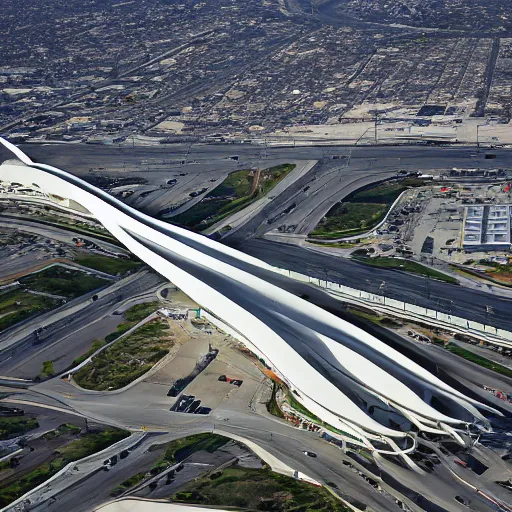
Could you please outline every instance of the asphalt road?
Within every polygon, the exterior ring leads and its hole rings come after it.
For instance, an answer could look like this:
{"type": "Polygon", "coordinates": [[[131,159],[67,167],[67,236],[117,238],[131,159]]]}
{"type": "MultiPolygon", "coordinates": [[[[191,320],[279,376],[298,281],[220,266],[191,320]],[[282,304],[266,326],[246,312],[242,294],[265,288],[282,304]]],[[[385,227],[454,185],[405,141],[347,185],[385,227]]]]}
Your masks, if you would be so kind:
{"type": "Polygon", "coordinates": [[[249,238],[262,236],[267,232],[278,228],[283,231],[300,235],[307,235],[334,205],[352,192],[364,186],[396,176],[397,169],[372,169],[365,166],[358,168],[351,164],[347,156],[342,164],[334,164],[332,160],[323,160],[318,163],[305,175],[297,180],[278,195],[260,211],[238,229],[231,232],[225,237],[226,242],[232,244],[249,238]]]}
{"type": "MultiPolygon", "coordinates": [[[[206,423],[198,422],[186,433],[190,434],[213,430],[214,426],[228,432],[253,440],[274,455],[287,460],[294,467],[309,475],[335,483],[342,493],[350,493],[352,497],[369,505],[372,510],[383,512],[396,512],[400,510],[391,497],[380,494],[355,472],[340,463],[339,457],[341,453],[339,449],[318,440],[318,435],[300,435],[300,432],[271,420],[257,421],[258,425],[253,428],[240,427],[225,422],[214,424],[211,420],[206,423]],[[319,451],[326,453],[327,458],[320,462],[316,459],[309,459],[301,451],[312,443],[318,445],[319,451]],[[273,439],[270,439],[268,428],[274,429],[273,439]]],[[[77,512],[86,512],[109,498],[108,492],[121,481],[139,472],[145,467],[150,467],[158,454],[147,452],[140,456],[132,456],[120,462],[107,473],[99,472],[82,482],[76,487],[58,495],[57,500],[35,509],[49,511],[73,510],[77,512]]],[[[153,438],[153,443],[161,443],[163,439],[153,438]]]]}
{"type": "MultiPolygon", "coordinates": [[[[100,166],[127,169],[135,163],[147,169],[160,163],[171,169],[173,164],[181,166],[181,161],[207,163],[216,160],[225,160],[227,166],[229,157],[237,155],[241,161],[249,160],[281,159],[308,160],[350,155],[353,160],[373,161],[372,165],[379,168],[399,164],[400,168],[424,170],[435,169],[450,169],[454,167],[507,168],[512,167],[512,149],[506,148],[487,150],[477,153],[476,148],[468,146],[435,147],[427,146],[327,146],[265,147],[252,144],[174,144],[154,146],[110,146],[79,144],[27,144],[19,146],[26,154],[37,161],[62,168],[71,172],[76,173],[83,169],[100,166]],[[485,153],[493,153],[497,155],[496,159],[488,160],[484,157],[485,153]]],[[[12,157],[6,150],[0,150],[0,161],[12,157]]]]}
{"type": "Polygon", "coordinates": [[[291,270],[317,278],[334,282],[373,293],[383,294],[388,297],[451,314],[508,330],[512,330],[512,318],[510,314],[512,306],[512,300],[495,296],[484,291],[472,290],[468,292],[467,288],[417,276],[400,271],[372,267],[344,258],[320,253],[300,247],[263,240],[252,240],[244,241],[237,248],[274,266],[291,270]],[[487,305],[492,308],[492,313],[488,313],[487,305]]]}
{"type": "Polygon", "coordinates": [[[157,274],[143,270],[137,274],[124,281],[120,287],[117,283],[104,290],[103,295],[76,312],[69,314],[66,309],[85,300],[91,301],[87,296],[75,299],[56,311],[46,313],[16,326],[14,334],[9,331],[0,336],[0,343],[9,341],[15,334],[18,339],[16,345],[0,352],[0,375],[22,378],[33,378],[41,372],[42,362],[49,360],[57,360],[56,371],[63,370],[69,366],[75,358],[88,350],[93,341],[107,330],[107,326],[95,324],[98,320],[107,316],[127,300],[155,289],[165,281],[157,274]],[[40,343],[35,343],[34,330],[40,326],[43,317],[48,328],[40,334],[40,343]]]}
{"type": "MultiPolygon", "coordinates": [[[[386,491],[408,501],[413,511],[425,510],[429,512],[461,512],[465,509],[454,500],[455,495],[469,496],[475,511],[491,511],[489,505],[439,466],[434,473],[425,475],[420,478],[414,473],[384,459],[380,461],[380,467],[373,465],[365,467],[345,454],[337,447],[322,440],[318,434],[294,428],[290,425],[267,415],[240,408],[233,409],[229,401],[224,402],[222,406],[206,417],[170,412],[159,407],[157,397],[145,397],[144,405],[136,403],[122,405],[122,397],[118,394],[84,392],[71,396],[63,391],[68,388],[64,382],[53,381],[34,387],[24,398],[39,401],[41,395],[33,393],[38,391],[58,398],[91,419],[135,427],[142,420],[152,429],[171,432],[178,437],[206,431],[229,432],[254,442],[291,467],[323,482],[334,483],[340,491],[368,505],[370,509],[380,512],[399,511],[391,496],[378,492],[354,469],[341,462],[348,461],[360,471],[375,478],[386,491]],[[313,459],[303,454],[304,449],[315,452],[319,457],[313,459]]],[[[96,500],[92,499],[94,489],[104,479],[94,476],[75,488],[60,496],[56,503],[50,504],[56,506],[70,503],[74,499],[87,505],[79,510],[89,510],[96,500]]],[[[130,470],[124,470],[104,476],[112,486],[128,477],[130,470]]],[[[491,483],[493,490],[501,494],[507,493],[491,483]]],[[[132,468],[133,474],[139,471],[138,465],[132,468]]],[[[53,507],[47,510],[64,510],[53,507]]]]}
{"type": "MultiPolygon", "coordinates": [[[[468,297],[467,290],[405,274],[366,267],[344,260],[339,260],[303,249],[260,241],[250,241],[242,244],[242,249],[274,265],[295,270],[329,280],[349,280],[339,282],[361,288],[366,283],[370,290],[375,292],[385,279],[387,295],[414,303],[412,299],[429,301],[428,307],[441,308],[441,301],[452,301],[446,307],[451,309],[450,313],[468,316],[459,313],[457,307],[469,312],[479,321],[485,312],[480,310],[488,297],[500,301],[493,305],[495,319],[501,323],[507,321],[504,303],[510,309],[509,301],[494,298],[489,294],[474,292],[468,297]],[[393,294],[405,294],[404,299],[393,294]]],[[[342,489],[367,496],[376,510],[397,510],[391,499],[383,500],[381,495],[372,495],[371,486],[365,483],[362,487],[351,481],[340,461],[346,456],[336,448],[314,438],[314,434],[294,429],[287,425],[277,426],[274,420],[243,411],[218,410],[208,419],[200,419],[202,428],[215,427],[233,430],[238,434],[256,441],[281,459],[317,479],[333,481],[342,489]],[[301,455],[303,447],[310,448],[319,454],[317,460],[301,455]]],[[[170,412],[141,396],[146,401],[140,410],[132,401],[124,403],[119,395],[103,395],[80,393],[66,398],[69,389],[63,381],[54,381],[35,387],[34,391],[40,391],[56,397],[88,416],[139,428],[142,421],[163,430],[176,431],[185,435],[197,427],[196,418],[170,412]]],[[[437,471],[420,479],[395,464],[389,463],[386,477],[390,483],[411,487],[415,492],[402,489],[424,510],[440,512],[444,510],[457,511],[465,509],[454,501],[454,495],[471,495],[473,509],[480,511],[492,510],[489,506],[441,468],[437,471]]],[[[440,158],[448,168],[455,165],[452,160],[442,157],[442,151],[446,148],[437,148],[438,153],[431,153],[433,160],[440,158]]],[[[203,153],[194,147],[195,154],[194,158],[208,160],[213,154],[203,153]]],[[[472,157],[462,151],[452,157],[466,161],[472,157]]],[[[403,169],[402,158],[417,160],[420,156],[409,157],[405,151],[398,162],[403,169]]],[[[387,147],[388,156],[397,166],[397,156],[392,156],[387,147]]],[[[286,158],[283,153],[279,149],[273,157],[286,158]]],[[[256,151],[252,147],[247,150],[247,158],[253,158],[250,151],[256,151]]],[[[328,149],[306,148],[312,151],[332,151],[328,149]]],[[[427,165],[428,158],[425,152],[423,164],[427,165]]],[[[61,165],[48,159],[44,157],[45,162],[61,165]]],[[[512,158],[512,153],[507,151],[507,159],[512,158]]],[[[311,159],[311,153],[306,156],[304,151],[304,158],[311,159]]],[[[384,148],[373,148],[374,153],[384,148]]],[[[72,171],[74,167],[62,165],[72,171]]],[[[353,478],[362,478],[354,473],[353,478]]],[[[299,158],[294,151],[294,159],[299,158]]]]}
{"type": "MultiPolygon", "coordinates": [[[[40,345],[35,345],[24,350],[17,350],[11,358],[4,364],[0,363],[0,370],[4,375],[31,380],[35,379],[42,371],[44,362],[52,361],[55,373],[60,374],[72,365],[73,361],[90,350],[95,340],[101,340],[110,333],[114,332],[117,326],[122,320],[122,316],[114,316],[110,315],[90,322],[64,336],[57,336],[40,345]]],[[[102,308],[97,311],[101,316],[102,308]]]]}
{"type": "MultiPolygon", "coordinates": [[[[183,190],[182,202],[189,198],[188,193],[200,185],[211,186],[210,179],[219,180],[226,172],[253,167],[267,167],[295,160],[320,160],[319,164],[272,201],[247,223],[227,237],[235,242],[262,234],[277,227],[302,235],[307,234],[336,202],[361,186],[393,176],[400,170],[428,172],[435,170],[448,170],[454,167],[467,168],[512,168],[512,149],[501,149],[477,152],[473,147],[383,146],[351,147],[347,146],[267,147],[250,144],[229,144],[219,145],[197,144],[176,144],[147,147],[107,146],[80,144],[31,144],[20,146],[28,155],[38,161],[55,166],[82,177],[92,177],[105,175],[123,177],[133,176],[142,177],[148,181],[127,202],[153,216],[163,209],[171,199],[174,205],[179,191],[183,190]],[[172,178],[179,182],[171,189],[165,188],[167,181],[172,178]],[[485,159],[485,153],[497,154],[495,159],[485,159]]],[[[11,156],[0,148],[0,161],[11,156]]]]}

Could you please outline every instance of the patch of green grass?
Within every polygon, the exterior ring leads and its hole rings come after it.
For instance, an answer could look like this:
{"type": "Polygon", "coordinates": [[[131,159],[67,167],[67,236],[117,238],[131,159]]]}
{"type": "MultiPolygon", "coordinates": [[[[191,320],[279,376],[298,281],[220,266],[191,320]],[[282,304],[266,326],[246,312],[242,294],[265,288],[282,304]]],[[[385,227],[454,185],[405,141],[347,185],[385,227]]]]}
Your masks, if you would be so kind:
{"type": "Polygon", "coordinates": [[[39,272],[34,273],[24,277],[19,280],[22,286],[31,290],[53,294],[70,298],[74,298],[106,285],[110,282],[105,279],[90,275],[80,270],[74,270],[58,265],[54,265],[39,272]]]}
{"type": "Polygon", "coordinates": [[[293,409],[304,416],[308,418],[313,422],[324,427],[326,429],[339,434],[356,440],[361,441],[360,439],[346,432],[336,428],[331,425],[324,422],[310,411],[306,407],[296,400],[292,392],[288,392],[287,396],[289,404],[293,409]]]}
{"type": "Polygon", "coordinates": [[[270,168],[261,171],[257,187],[253,187],[253,181],[257,171],[249,170],[241,170],[230,173],[219,185],[210,192],[199,202],[187,210],[171,218],[171,222],[198,230],[202,230],[239,211],[269,192],[295,168],[295,164],[284,164],[270,168]]]}
{"type": "Polygon", "coordinates": [[[389,182],[352,193],[341,202],[334,205],[309,235],[310,238],[324,239],[326,240],[359,235],[371,230],[384,219],[388,210],[401,193],[411,187],[418,187],[424,184],[421,179],[407,178],[398,182],[389,182]]]}
{"type": "Polygon", "coordinates": [[[294,394],[289,392],[287,396],[289,404],[294,410],[311,419],[313,422],[321,424],[322,422],[318,417],[308,410],[308,409],[295,399],[294,394]]]}
{"type": "Polygon", "coordinates": [[[53,361],[44,361],[41,373],[41,377],[43,378],[47,378],[51,377],[55,375],[55,369],[54,371],[53,361]]]}
{"type": "Polygon", "coordinates": [[[379,314],[365,310],[364,311],[358,308],[352,307],[347,307],[347,312],[348,312],[375,323],[379,323],[382,318],[379,314]]]}
{"type": "Polygon", "coordinates": [[[26,474],[20,477],[14,482],[0,490],[0,507],[4,507],[13,501],[42,483],[59,471],[69,463],[96,453],[121,440],[130,435],[129,432],[115,428],[109,428],[104,430],[85,434],[79,438],[70,442],[58,449],[53,457],[48,461],[40,465],[26,474]]]}
{"type": "Polygon", "coordinates": [[[231,440],[229,438],[215,434],[208,433],[204,433],[190,436],[172,441],[164,447],[157,445],[152,445],[149,449],[150,452],[165,448],[165,452],[159,457],[148,472],[144,473],[140,472],[130,477],[113,489],[111,496],[118,496],[139,483],[148,475],[155,475],[180,462],[198,451],[205,451],[213,453],[231,440]]]}
{"type": "Polygon", "coordinates": [[[457,355],[478,365],[493,371],[501,375],[512,378],[512,370],[495,362],[478,355],[457,345],[453,343],[449,343],[444,346],[445,349],[457,355]]]}
{"type": "Polygon", "coordinates": [[[0,294],[0,331],[8,328],[26,319],[48,311],[60,305],[60,300],[48,297],[35,295],[19,289],[11,289],[0,294]]]}
{"type": "Polygon", "coordinates": [[[160,462],[164,461],[173,464],[180,462],[194,453],[203,450],[212,453],[226,444],[230,439],[226,437],[215,434],[207,433],[202,433],[175,440],[168,443],[166,450],[160,461],[160,462]]]}
{"type": "Polygon", "coordinates": [[[111,496],[116,497],[120,495],[129,489],[135,486],[141,482],[145,477],[146,473],[138,473],[125,480],[115,488],[110,494],[111,496]]]}
{"type": "Polygon", "coordinates": [[[385,183],[363,190],[357,191],[348,196],[345,201],[357,203],[384,203],[390,205],[398,198],[401,193],[409,188],[414,187],[422,186],[425,184],[422,180],[414,178],[407,178],[401,181],[385,183]]]}
{"type": "Polygon", "coordinates": [[[41,484],[57,472],[63,467],[60,459],[56,459],[55,461],[44,463],[17,480],[6,487],[0,490],[0,507],[4,507],[34,488],[41,484]]]}
{"type": "Polygon", "coordinates": [[[277,417],[284,418],[284,415],[277,403],[276,396],[276,394],[279,388],[277,384],[274,381],[273,386],[273,388],[271,397],[270,401],[266,404],[267,409],[269,413],[277,417]]]}
{"type": "Polygon", "coordinates": [[[112,275],[122,275],[130,271],[136,270],[142,266],[142,262],[124,258],[117,258],[94,254],[80,254],[74,259],[77,263],[88,268],[94,269],[112,275]]]}
{"type": "Polygon", "coordinates": [[[162,305],[158,302],[148,302],[146,303],[136,304],[128,309],[124,312],[123,316],[127,321],[132,322],[138,322],[149,316],[151,314],[158,310],[162,305]]]}
{"type": "Polygon", "coordinates": [[[264,195],[271,191],[277,184],[281,181],[295,168],[295,164],[285,164],[277,166],[262,171],[259,184],[261,194],[264,195]]]}
{"type": "Polygon", "coordinates": [[[72,424],[66,423],[62,424],[56,429],[46,433],[42,437],[46,440],[50,440],[67,434],[74,435],[79,435],[82,431],[81,427],[72,424]]]}
{"type": "Polygon", "coordinates": [[[312,240],[307,240],[309,243],[322,247],[348,248],[353,248],[357,246],[357,244],[348,242],[322,242],[318,240],[316,240],[310,239],[312,240]]]}
{"type": "Polygon", "coordinates": [[[80,433],[82,431],[81,427],[69,423],[65,423],[65,424],[60,425],[57,430],[62,433],[64,432],[68,432],[76,434],[80,433]]]}
{"type": "Polygon", "coordinates": [[[105,338],[105,342],[110,343],[125,333],[141,321],[159,309],[161,305],[157,302],[150,302],[148,303],[143,303],[132,306],[123,313],[123,317],[126,321],[119,324],[115,331],[109,334],[105,338]]]}
{"type": "Polygon", "coordinates": [[[86,389],[101,390],[119,389],[129,384],[144,374],[166,355],[174,343],[169,337],[170,333],[168,323],[161,319],[155,319],[141,326],[129,335],[114,343],[95,357],[92,361],[84,366],[74,375],[74,379],[78,385],[86,389]]]}
{"type": "MultiPolygon", "coordinates": [[[[469,269],[463,269],[458,266],[454,266],[457,271],[481,278],[482,279],[507,287],[512,287],[512,267],[509,265],[505,265],[485,260],[480,260],[478,263],[483,266],[489,267],[489,269],[484,271],[469,269]]],[[[469,264],[473,263],[470,259],[469,262],[465,262],[464,264],[469,264]]]]}
{"type": "Polygon", "coordinates": [[[172,496],[173,501],[217,507],[241,507],[248,510],[262,510],[284,512],[348,512],[347,508],[336,498],[324,488],[320,488],[294,478],[274,473],[268,468],[261,469],[243,468],[234,466],[188,483],[181,491],[172,496]]]}
{"type": "Polygon", "coordinates": [[[428,277],[453,284],[459,284],[457,279],[453,277],[437,271],[414,261],[395,258],[382,257],[368,258],[356,256],[352,258],[366,265],[375,267],[400,270],[428,277]]]}
{"type": "Polygon", "coordinates": [[[365,319],[389,329],[395,329],[403,326],[402,322],[395,318],[387,316],[382,316],[376,313],[372,312],[368,310],[363,310],[356,307],[347,307],[347,312],[349,313],[365,319]]]}
{"type": "Polygon", "coordinates": [[[104,340],[95,340],[92,345],[90,350],[85,353],[74,360],[70,368],[77,366],[88,358],[103,346],[114,341],[133,327],[140,321],[147,317],[161,307],[159,302],[148,302],[135,305],[128,309],[123,314],[123,318],[127,320],[118,325],[115,331],[107,335],[104,340]]]}
{"type": "Polygon", "coordinates": [[[458,274],[471,278],[475,277],[484,281],[497,284],[504,287],[512,288],[512,283],[507,282],[502,279],[496,279],[492,277],[492,273],[490,274],[486,272],[475,270],[468,268],[463,268],[458,265],[450,264],[450,267],[458,274]]]}
{"type": "Polygon", "coordinates": [[[169,219],[172,223],[188,227],[192,227],[199,226],[204,219],[206,227],[206,220],[209,219],[214,218],[217,212],[223,207],[230,204],[230,200],[218,199],[204,199],[187,210],[169,219]]]}
{"type": "Polygon", "coordinates": [[[250,193],[252,186],[253,180],[250,175],[254,173],[254,171],[248,170],[241,170],[230,173],[223,181],[223,182],[216,187],[206,197],[238,197],[238,198],[246,196],[250,193]]]}
{"type": "Polygon", "coordinates": [[[137,324],[137,322],[123,322],[117,327],[115,331],[109,334],[105,337],[105,342],[107,343],[111,343],[129,330],[137,324]]]}
{"type": "Polygon", "coordinates": [[[388,209],[388,205],[372,203],[367,204],[363,203],[351,203],[343,202],[334,206],[309,235],[310,238],[325,239],[334,239],[343,237],[354,236],[367,232],[384,219],[388,209]]]}
{"type": "Polygon", "coordinates": [[[90,432],[71,442],[62,447],[57,450],[66,465],[70,462],[81,459],[106,448],[129,436],[129,432],[114,427],[94,432],[90,432]]]}
{"type": "Polygon", "coordinates": [[[4,440],[19,436],[20,436],[31,430],[38,428],[39,425],[36,419],[24,416],[11,416],[9,417],[0,417],[0,440],[4,440]]]}

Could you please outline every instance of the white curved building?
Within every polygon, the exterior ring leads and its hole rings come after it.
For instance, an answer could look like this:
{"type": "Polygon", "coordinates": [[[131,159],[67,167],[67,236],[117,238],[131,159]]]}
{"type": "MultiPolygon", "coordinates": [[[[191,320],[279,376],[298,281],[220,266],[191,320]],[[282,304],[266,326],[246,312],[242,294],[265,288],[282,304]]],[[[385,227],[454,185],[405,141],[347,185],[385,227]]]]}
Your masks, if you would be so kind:
{"type": "Polygon", "coordinates": [[[398,352],[364,331],[271,283],[275,270],[263,262],[205,237],[157,220],[137,211],[73,175],[50,166],[34,163],[16,147],[0,139],[25,165],[3,164],[0,168],[0,180],[36,184],[46,193],[67,198],[83,206],[133,253],[171,281],[211,314],[226,324],[246,345],[284,380],[301,403],[322,420],[344,433],[346,438],[381,453],[403,454],[414,449],[416,432],[452,437],[462,445],[467,438],[464,434],[471,425],[488,426],[480,410],[487,410],[499,414],[491,408],[465,396],[398,352]]]}

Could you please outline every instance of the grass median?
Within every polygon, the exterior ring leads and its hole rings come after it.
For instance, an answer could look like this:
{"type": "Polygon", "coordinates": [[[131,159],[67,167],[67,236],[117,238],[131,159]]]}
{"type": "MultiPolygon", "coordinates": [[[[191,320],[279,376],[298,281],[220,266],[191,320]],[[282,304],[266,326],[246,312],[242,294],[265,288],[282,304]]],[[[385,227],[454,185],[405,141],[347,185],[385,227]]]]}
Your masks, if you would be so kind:
{"type": "Polygon", "coordinates": [[[448,343],[443,347],[448,351],[476,364],[482,367],[486,368],[506,377],[512,378],[512,369],[508,368],[488,359],[474,353],[454,343],[448,343]]]}
{"type": "Polygon", "coordinates": [[[202,433],[174,440],[168,443],[163,459],[173,464],[180,462],[194,453],[203,450],[212,453],[229,442],[229,438],[215,434],[207,433],[202,433]]]}
{"type": "Polygon", "coordinates": [[[0,331],[8,328],[26,319],[48,311],[60,305],[60,300],[58,299],[32,294],[20,289],[9,289],[0,294],[0,331]]]}
{"type": "Polygon", "coordinates": [[[95,254],[80,254],[74,258],[77,263],[88,268],[100,271],[112,275],[124,275],[129,271],[133,271],[138,269],[142,266],[142,262],[128,258],[119,258],[111,257],[95,254]]]}
{"type": "Polygon", "coordinates": [[[64,424],[54,431],[45,434],[47,441],[60,436],[63,440],[63,444],[57,448],[45,462],[23,474],[15,474],[15,480],[9,479],[0,483],[0,507],[4,507],[50,478],[68,464],[98,452],[129,436],[129,432],[115,428],[109,428],[81,434],[81,429],[74,425],[64,424]]]}
{"type": "MultiPolygon", "coordinates": [[[[293,393],[287,387],[285,399],[292,410],[306,418],[312,422],[332,432],[337,433],[346,437],[361,441],[360,439],[346,432],[336,428],[329,424],[324,422],[310,411],[301,403],[296,399],[293,393]]],[[[280,385],[274,382],[273,392],[270,400],[267,404],[267,409],[270,414],[280,418],[286,418],[286,416],[283,412],[278,404],[276,396],[280,385]]]]}
{"type": "Polygon", "coordinates": [[[160,307],[160,302],[149,302],[135,305],[126,310],[123,314],[124,321],[118,325],[115,331],[109,334],[103,339],[95,340],[88,351],[74,360],[71,367],[75,367],[84,361],[105,345],[114,341],[133,327],[139,322],[153,313],[160,307]]]}
{"type": "Polygon", "coordinates": [[[157,318],[143,325],[127,336],[113,343],[99,354],[89,363],[84,366],[73,376],[76,383],[83,388],[93,390],[115,390],[124,387],[143,375],[168,353],[170,348],[174,345],[174,333],[170,330],[168,321],[157,318]]]}
{"type": "Polygon", "coordinates": [[[428,267],[414,261],[397,258],[381,257],[375,257],[371,258],[367,257],[363,257],[358,255],[359,256],[351,256],[354,260],[369,266],[390,269],[399,270],[423,276],[453,284],[459,284],[457,279],[428,267]]]}
{"type": "Polygon", "coordinates": [[[171,498],[174,501],[190,504],[204,505],[211,507],[241,507],[245,510],[263,510],[285,512],[299,511],[304,512],[348,512],[349,509],[323,487],[317,487],[299,480],[272,472],[269,468],[257,469],[233,466],[195,480],[189,483],[171,498]]]}
{"type": "Polygon", "coordinates": [[[54,309],[62,304],[62,300],[69,300],[80,296],[109,284],[109,280],[95,276],[81,270],[74,269],[59,265],[52,265],[40,271],[29,274],[19,279],[21,288],[11,288],[0,293],[0,332],[26,319],[54,309]]]}
{"type": "MultiPolygon", "coordinates": [[[[171,441],[164,447],[165,451],[156,461],[150,469],[146,473],[140,472],[131,476],[113,489],[110,495],[116,497],[138,484],[146,478],[157,474],[185,459],[198,451],[205,451],[213,453],[231,440],[229,438],[215,434],[207,433],[202,433],[189,436],[171,441]]],[[[152,445],[148,451],[162,450],[162,445],[152,445]]]]}
{"type": "Polygon", "coordinates": [[[45,379],[54,376],[56,372],[54,368],[53,361],[49,360],[43,362],[42,369],[40,376],[41,378],[45,379]]]}
{"type": "Polygon", "coordinates": [[[267,410],[269,413],[275,416],[280,418],[284,418],[284,415],[277,402],[277,392],[279,388],[279,387],[274,381],[273,386],[271,398],[267,404],[266,403],[267,410]]]}
{"type": "Polygon", "coordinates": [[[36,292],[47,293],[54,295],[63,296],[67,298],[75,298],[91,291],[102,287],[110,283],[109,280],[92,275],[80,270],[74,270],[57,264],[40,271],[29,275],[19,279],[20,284],[24,287],[36,292]]]}
{"type": "Polygon", "coordinates": [[[22,415],[13,416],[0,417],[0,440],[5,440],[23,435],[28,432],[39,427],[39,425],[36,419],[22,415]]]}
{"type": "Polygon", "coordinates": [[[379,224],[385,217],[389,209],[400,194],[409,188],[424,185],[420,179],[408,178],[397,182],[385,183],[352,193],[341,202],[334,205],[309,234],[310,239],[328,240],[359,235],[369,231],[379,224]]]}
{"type": "Polygon", "coordinates": [[[120,324],[118,326],[115,331],[109,334],[105,338],[105,343],[110,343],[125,333],[145,318],[156,311],[161,305],[157,302],[151,302],[147,303],[143,303],[135,305],[130,308],[123,313],[124,321],[120,324]]]}
{"type": "Polygon", "coordinates": [[[232,172],[217,186],[200,201],[187,210],[171,218],[170,222],[197,230],[203,230],[221,220],[241,210],[268,193],[295,168],[295,164],[284,164],[259,171],[251,170],[243,170],[232,172]]]}

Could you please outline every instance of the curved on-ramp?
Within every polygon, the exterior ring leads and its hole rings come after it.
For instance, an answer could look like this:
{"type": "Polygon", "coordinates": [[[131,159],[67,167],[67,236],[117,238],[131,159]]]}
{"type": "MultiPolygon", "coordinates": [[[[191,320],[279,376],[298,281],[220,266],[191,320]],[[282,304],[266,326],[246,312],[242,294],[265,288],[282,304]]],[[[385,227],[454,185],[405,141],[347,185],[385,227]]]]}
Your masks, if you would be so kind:
{"type": "Polygon", "coordinates": [[[450,436],[462,445],[470,424],[488,426],[480,410],[496,411],[462,394],[368,333],[263,279],[260,272],[275,272],[272,267],[261,261],[203,236],[152,218],[131,208],[108,194],[69,173],[47,165],[35,163],[15,146],[1,139],[1,143],[13,152],[24,165],[3,164],[0,168],[0,180],[19,182],[37,187],[49,194],[71,199],[85,208],[133,253],[171,281],[205,309],[230,327],[248,347],[280,376],[295,394],[296,399],[322,420],[344,433],[346,437],[383,453],[406,453],[415,447],[415,437],[410,431],[450,436]]]}

